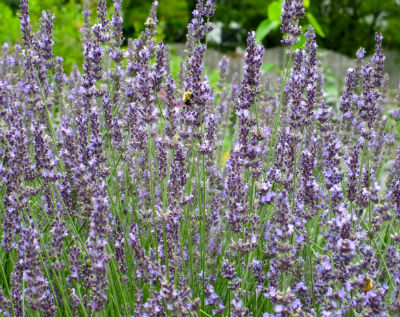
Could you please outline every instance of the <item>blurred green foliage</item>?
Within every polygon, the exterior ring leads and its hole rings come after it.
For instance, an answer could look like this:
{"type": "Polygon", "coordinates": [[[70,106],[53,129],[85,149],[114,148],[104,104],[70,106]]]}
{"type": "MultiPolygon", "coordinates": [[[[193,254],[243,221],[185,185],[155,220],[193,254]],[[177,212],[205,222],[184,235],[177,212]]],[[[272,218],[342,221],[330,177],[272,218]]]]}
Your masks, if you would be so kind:
{"type": "MultiPolygon", "coordinates": [[[[82,53],[80,48],[80,29],[83,23],[81,13],[82,9],[82,5],[79,1],[47,0],[30,0],[30,15],[34,34],[39,28],[40,24],[39,20],[43,10],[48,10],[56,15],[53,38],[54,42],[54,55],[61,56],[66,60],[64,66],[66,70],[71,70],[74,64],[80,64],[82,59],[82,53]]],[[[16,14],[18,10],[19,1],[13,0],[6,0],[6,3],[0,3],[0,18],[3,22],[0,27],[0,42],[17,43],[21,43],[21,32],[19,26],[19,19],[16,14]],[[3,8],[7,8],[5,11],[3,8]],[[1,29],[3,26],[4,30],[1,29]]]]}
{"type": "MultiPolygon", "coordinates": [[[[312,15],[302,20],[302,24],[312,23],[313,17],[317,21],[326,37],[318,36],[318,44],[322,47],[352,56],[360,46],[365,47],[368,53],[371,53],[374,47],[374,32],[382,32],[384,36],[384,46],[391,49],[400,50],[400,18],[400,0],[306,0],[307,12],[312,15]]],[[[278,1],[274,0],[220,0],[216,13],[216,19],[228,26],[233,20],[242,25],[244,30],[254,30],[269,17],[270,4],[278,1]]],[[[263,42],[266,47],[280,46],[281,35],[278,29],[274,29],[263,42]]]]}
{"type": "MultiPolygon", "coordinates": [[[[39,20],[42,10],[48,10],[56,15],[54,22],[54,55],[64,57],[64,68],[68,72],[72,69],[73,65],[81,65],[82,61],[81,38],[80,30],[83,25],[82,13],[83,7],[83,0],[29,0],[31,23],[33,27],[33,32],[37,32],[40,25],[39,20]]],[[[187,24],[189,20],[189,13],[187,1],[183,0],[161,0],[159,4],[158,12],[160,32],[158,40],[163,40],[168,42],[183,41],[185,40],[187,24]]],[[[123,0],[124,34],[126,38],[138,36],[144,28],[144,23],[150,10],[152,2],[151,0],[123,0]]],[[[10,44],[21,43],[21,32],[19,26],[18,10],[19,0],[0,0],[0,43],[8,42],[10,44]]],[[[97,20],[96,14],[97,6],[97,0],[90,0],[91,22],[93,25],[97,20]]],[[[113,5],[112,1],[107,1],[110,16],[113,11],[113,5]]]]}
{"type": "Polygon", "coordinates": [[[395,0],[311,0],[310,10],[317,18],[323,29],[326,33],[326,38],[319,38],[319,45],[350,56],[354,56],[356,50],[361,46],[365,48],[370,54],[374,48],[374,32],[382,32],[384,36],[384,47],[393,49],[400,50],[400,33],[398,32],[400,25],[400,1],[395,0]]]}
{"type": "MultiPolygon", "coordinates": [[[[281,25],[281,13],[283,9],[284,0],[277,0],[272,2],[268,5],[267,12],[267,18],[261,22],[256,31],[256,41],[260,42],[266,38],[270,33],[277,30],[281,25]]],[[[325,33],[314,16],[309,10],[310,4],[310,0],[306,0],[308,1],[304,1],[305,11],[305,16],[308,23],[312,25],[317,35],[323,38],[325,37],[325,33]]],[[[303,33],[300,37],[300,41],[293,47],[298,48],[303,46],[306,40],[304,35],[308,27],[303,26],[303,33]]]]}
{"type": "MultiPolygon", "coordinates": [[[[374,35],[376,31],[384,33],[384,44],[386,48],[400,50],[400,18],[400,0],[305,0],[307,16],[302,22],[305,26],[311,24],[319,26],[318,44],[322,47],[330,49],[352,56],[361,45],[370,53],[374,46],[374,35]]],[[[218,49],[231,50],[238,46],[244,47],[248,31],[257,29],[263,22],[264,32],[260,38],[266,47],[280,46],[281,35],[279,29],[279,0],[218,0],[214,21],[221,21],[222,28],[221,35],[222,43],[218,45],[218,49]]],[[[65,58],[65,70],[69,72],[74,64],[82,64],[82,53],[80,48],[80,29],[83,23],[81,12],[83,8],[83,0],[30,0],[31,22],[35,33],[39,27],[39,20],[42,10],[49,10],[56,15],[54,31],[54,54],[65,58]]],[[[187,23],[196,4],[197,0],[159,0],[159,31],[158,39],[167,42],[184,42],[186,38],[187,23]]],[[[123,0],[124,34],[126,38],[138,36],[142,30],[153,0],[123,0]]],[[[0,0],[0,43],[7,42],[11,44],[21,42],[21,33],[19,29],[19,20],[17,16],[19,0],[0,0]]],[[[90,0],[90,6],[92,17],[91,22],[96,23],[96,0],[90,0]]],[[[112,1],[108,0],[109,12],[112,13],[112,1]]]]}

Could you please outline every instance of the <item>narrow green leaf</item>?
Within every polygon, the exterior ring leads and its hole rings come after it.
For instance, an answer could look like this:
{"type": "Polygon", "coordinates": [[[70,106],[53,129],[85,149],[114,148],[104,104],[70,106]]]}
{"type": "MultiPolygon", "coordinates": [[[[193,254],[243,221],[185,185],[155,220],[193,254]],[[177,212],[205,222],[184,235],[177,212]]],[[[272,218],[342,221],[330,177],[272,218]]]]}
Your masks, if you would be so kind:
{"type": "Polygon", "coordinates": [[[317,35],[324,38],[325,37],[325,33],[324,33],[322,28],[314,16],[309,12],[307,12],[306,15],[307,19],[314,29],[317,35]]]}
{"type": "Polygon", "coordinates": [[[300,37],[300,41],[293,46],[294,49],[304,48],[303,47],[306,41],[306,39],[303,33],[302,35],[301,33],[300,37]]]}
{"type": "Polygon", "coordinates": [[[271,20],[267,19],[263,21],[262,21],[258,27],[256,31],[256,42],[258,43],[262,41],[270,32],[277,28],[280,24],[281,23],[277,21],[273,21],[271,20]]]}
{"type": "Polygon", "coordinates": [[[261,68],[263,73],[267,73],[274,70],[278,69],[278,66],[274,64],[266,63],[264,63],[261,68]]]}
{"type": "Polygon", "coordinates": [[[282,3],[279,1],[275,1],[269,4],[267,11],[268,17],[269,20],[276,21],[280,22],[281,21],[282,3]]]}

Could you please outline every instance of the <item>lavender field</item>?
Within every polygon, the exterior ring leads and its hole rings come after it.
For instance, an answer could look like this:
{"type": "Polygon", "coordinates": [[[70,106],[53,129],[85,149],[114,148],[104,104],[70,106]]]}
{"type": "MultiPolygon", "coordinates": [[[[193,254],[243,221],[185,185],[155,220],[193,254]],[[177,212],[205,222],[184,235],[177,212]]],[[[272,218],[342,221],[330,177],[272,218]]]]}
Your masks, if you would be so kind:
{"type": "Polygon", "coordinates": [[[337,106],[326,102],[323,89],[324,77],[318,57],[315,31],[310,25],[305,34],[306,42],[302,48],[296,48],[302,29],[298,22],[305,16],[303,0],[284,0],[281,18],[282,44],[285,48],[284,64],[277,83],[271,83],[267,74],[261,71],[264,47],[256,41],[254,32],[249,31],[242,78],[236,75],[228,82],[229,58],[220,60],[218,82],[211,84],[204,65],[208,34],[211,30],[217,0],[198,1],[187,29],[186,51],[178,73],[171,71],[169,46],[156,40],[158,2],[154,1],[144,30],[138,39],[129,39],[127,47],[123,46],[121,0],[114,0],[109,13],[105,0],[98,0],[97,21],[92,21],[87,0],[83,14],[85,23],[81,30],[84,63],[68,74],[63,71],[63,57],[54,56],[52,36],[55,16],[44,10],[38,30],[32,27],[28,0],[20,0],[19,15],[22,37],[21,44],[3,46],[0,55],[0,222],[0,316],[63,316],[208,317],[213,316],[252,317],[329,317],[340,316],[367,317],[400,316],[400,148],[395,126],[400,119],[400,94],[395,106],[387,101],[388,78],[384,73],[383,35],[376,33],[374,54],[368,59],[362,47],[355,53],[354,67],[348,70],[337,106]]]}

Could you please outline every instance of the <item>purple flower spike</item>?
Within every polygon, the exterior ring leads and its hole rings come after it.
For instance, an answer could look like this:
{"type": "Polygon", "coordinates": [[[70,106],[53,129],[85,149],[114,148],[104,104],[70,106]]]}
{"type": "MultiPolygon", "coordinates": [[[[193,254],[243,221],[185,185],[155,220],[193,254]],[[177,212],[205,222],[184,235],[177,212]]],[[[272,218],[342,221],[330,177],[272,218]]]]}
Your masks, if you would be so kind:
{"type": "Polygon", "coordinates": [[[295,44],[297,38],[301,33],[301,28],[298,24],[298,19],[304,17],[305,14],[304,9],[304,0],[285,0],[283,5],[281,19],[281,31],[284,36],[280,43],[284,46],[290,46],[295,44]]]}

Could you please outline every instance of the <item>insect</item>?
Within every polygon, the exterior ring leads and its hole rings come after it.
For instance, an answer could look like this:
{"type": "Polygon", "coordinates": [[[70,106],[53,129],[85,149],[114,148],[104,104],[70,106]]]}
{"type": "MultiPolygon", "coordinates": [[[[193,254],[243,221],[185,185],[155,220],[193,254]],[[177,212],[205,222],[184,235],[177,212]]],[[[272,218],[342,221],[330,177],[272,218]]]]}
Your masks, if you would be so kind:
{"type": "Polygon", "coordinates": [[[146,26],[150,28],[151,27],[157,23],[150,17],[148,17],[145,23],[146,26]]]}
{"type": "Polygon", "coordinates": [[[363,285],[364,290],[363,288],[364,293],[367,293],[370,289],[371,291],[372,285],[373,287],[372,279],[366,276],[363,281],[364,281],[364,287],[363,285]]]}
{"type": "Polygon", "coordinates": [[[187,91],[183,94],[182,99],[185,105],[190,106],[193,104],[193,93],[191,91],[187,91]]]}

